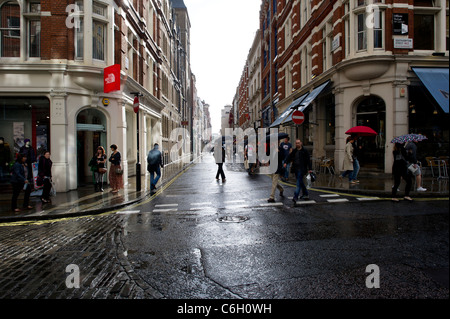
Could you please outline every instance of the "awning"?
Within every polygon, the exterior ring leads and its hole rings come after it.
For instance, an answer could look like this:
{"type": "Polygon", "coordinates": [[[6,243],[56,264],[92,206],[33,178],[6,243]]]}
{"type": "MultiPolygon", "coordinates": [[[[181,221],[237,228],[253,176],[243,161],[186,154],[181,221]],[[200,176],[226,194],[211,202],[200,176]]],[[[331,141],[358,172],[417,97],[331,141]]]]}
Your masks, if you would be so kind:
{"type": "Polygon", "coordinates": [[[278,126],[288,122],[292,121],[292,114],[295,110],[302,102],[308,95],[310,93],[306,93],[299,98],[294,101],[291,105],[287,107],[285,111],[274,121],[270,127],[270,128],[278,126]]]}
{"type": "Polygon", "coordinates": [[[412,69],[416,74],[443,110],[445,113],[449,113],[449,68],[422,68],[418,67],[412,69]]]}
{"type": "Polygon", "coordinates": [[[329,80],[327,81],[318,87],[313,90],[304,100],[297,109],[303,112],[317,97],[328,85],[331,81],[332,80],[329,80]]]}
{"type": "Polygon", "coordinates": [[[299,110],[303,112],[317,97],[327,86],[331,81],[330,79],[324,83],[316,88],[312,91],[303,95],[292,103],[270,127],[273,127],[288,123],[292,124],[292,115],[294,111],[299,110]]]}

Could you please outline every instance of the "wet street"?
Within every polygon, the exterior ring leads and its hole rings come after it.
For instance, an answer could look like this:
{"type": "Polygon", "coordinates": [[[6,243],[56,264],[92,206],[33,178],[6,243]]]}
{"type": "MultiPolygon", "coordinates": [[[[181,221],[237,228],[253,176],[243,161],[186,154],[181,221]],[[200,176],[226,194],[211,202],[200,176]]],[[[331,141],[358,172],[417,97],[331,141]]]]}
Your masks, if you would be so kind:
{"type": "Polygon", "coordinates": [[[268,203],[271,181],[268,176],[260,175],[249,176],[236,165],[225,164],[226,182],[215,180],[216,168],[212,156],[208,155],[146,200],[121,210],[100,215],[69,219],[0,225],[0,299],[11,298],[161,299],[260,299],[349,298],[353,299],[380,298],[448,298],[449,248],[449,201],[427,199],[409,203],[327,193],[311,190],[309,201],[292,202],[294,187],[284,184],[284,197],[280,198],[277,190],[276,203],[268,203]],[[379,270],[374,281],[370,280],[374,273],[366,270],[370,264],[379,270]],[[66,268],[75,265],[78,272],[74,273],[66,268]],[[379,288],[370,287],[370,283],[379,281],[379,288]],[[78,282],[79,288],[69,285],[78,282]]]}

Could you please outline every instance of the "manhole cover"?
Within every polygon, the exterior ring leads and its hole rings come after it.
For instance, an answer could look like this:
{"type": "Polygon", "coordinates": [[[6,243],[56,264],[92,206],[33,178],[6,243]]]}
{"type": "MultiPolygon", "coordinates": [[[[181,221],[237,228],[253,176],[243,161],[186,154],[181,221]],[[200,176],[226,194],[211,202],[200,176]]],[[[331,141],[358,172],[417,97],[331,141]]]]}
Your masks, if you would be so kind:
{"type": "Polygon", "coordinates": [[[218,218],[218,221],[224,223],[239,223],[247,221],[249,219],[248,217],[238,216],[226,216],[218,218]]]}

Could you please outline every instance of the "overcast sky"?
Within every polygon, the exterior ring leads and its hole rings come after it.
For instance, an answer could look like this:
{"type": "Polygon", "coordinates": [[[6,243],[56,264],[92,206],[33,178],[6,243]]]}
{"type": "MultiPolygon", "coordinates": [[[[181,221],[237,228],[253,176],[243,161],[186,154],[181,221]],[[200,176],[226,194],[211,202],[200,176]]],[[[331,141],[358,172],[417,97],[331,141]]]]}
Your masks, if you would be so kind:
{"type": "Polygon", "coordinates": [[[226,105],[231,105],[251,47],[256,33],[259,28],[259,15],[261,0],[184,0],[191,22],[191,68],[196,77],[197,94],[203,100],[210,105],[213,134],[220,131],[221,109],[226,105]]]}

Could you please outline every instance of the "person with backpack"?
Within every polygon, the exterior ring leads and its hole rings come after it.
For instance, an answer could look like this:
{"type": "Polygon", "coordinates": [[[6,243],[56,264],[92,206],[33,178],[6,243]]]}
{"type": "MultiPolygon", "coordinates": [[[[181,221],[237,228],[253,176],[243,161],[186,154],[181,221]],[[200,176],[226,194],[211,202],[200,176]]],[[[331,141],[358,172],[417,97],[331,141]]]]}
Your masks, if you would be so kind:
{"type": "Polygon", "coordinates": [[[147,160],[147,170],[150,174],[150,179],[151,189],[152,191],[156,189],[156,185],[158,182],[161,176],[161,170],[164,166],[162,157],[162,153],[159,150],[159,144],[155,143],[154,146],[153,150],[152,150],[148,153],[147,160]],[[155,176],[156,173],[156,178],[155,176]]]}

